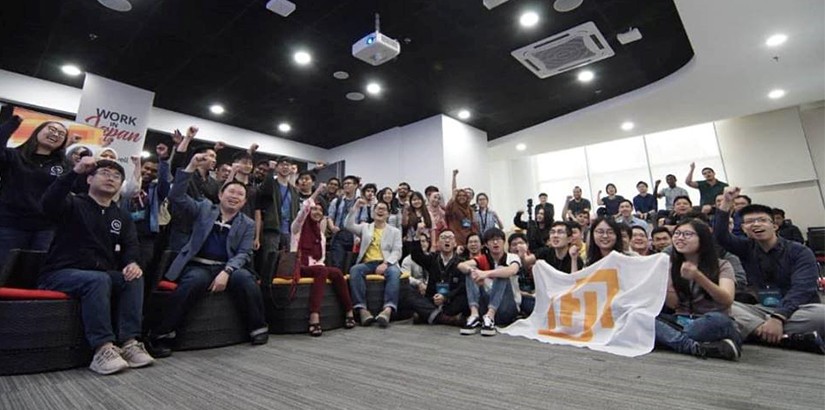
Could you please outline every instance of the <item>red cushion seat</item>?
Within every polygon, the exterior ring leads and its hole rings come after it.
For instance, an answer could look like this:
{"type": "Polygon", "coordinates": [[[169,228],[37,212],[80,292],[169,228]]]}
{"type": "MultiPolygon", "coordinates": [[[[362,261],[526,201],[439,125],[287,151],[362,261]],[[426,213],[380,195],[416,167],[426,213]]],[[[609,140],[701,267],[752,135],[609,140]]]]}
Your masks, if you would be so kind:
{"type": "Polygon", "coordinates": [[[161,291],[173,291],[178,287],[177,283],[170,281],[165,280],[161,280],[158,284],[158,285],[157,289],[161,291]]]}
{"type": "Polygon", "coordinates": [[[48,290],[15,288],[7,287],[0,287],[0,300],[67,300],[71,297],[63,292],[48,290]]]}

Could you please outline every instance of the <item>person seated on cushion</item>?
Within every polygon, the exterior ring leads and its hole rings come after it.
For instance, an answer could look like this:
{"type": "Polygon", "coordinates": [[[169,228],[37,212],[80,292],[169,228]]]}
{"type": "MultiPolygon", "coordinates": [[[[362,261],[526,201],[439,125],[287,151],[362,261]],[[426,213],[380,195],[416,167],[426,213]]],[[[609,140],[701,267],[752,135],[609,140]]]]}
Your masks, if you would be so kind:
{"type": "Polygon", "coordinates": [[[265,321],[263,299],[255,276],[250,269],[255,228],[254,220],[241,213],[246,201],[246,185],[237,181],[230,181],[219,189],[217,205],[207,201],[197,201],[186,194],[190,178],[204,163],[212,160],[202,153],[194,155],[186,168],[177,170],[174,183],[168,198],[178,212],[193,221],[191,236],[171,264],[165,275],[166,279],[177,282],[178,286],[169,297],[159,323],[151,332],[150,349],[156,357],[170,356],[175,333],[192,307],[208,292],[218,293],[227,290],[233,295],[246,321],[248,331],[253,345],[265,344],[268,340],[268,327],[265,321]]]}
{"type": "Polygon", "coordinates": [[[777,233],[779,236],[789,240],[804,244],[804,238],[799,228],[791,223],[791,221],[785,218],[785,211],[779,208],[772,208],[774,222],[777,227],[777,233]]]}
{"type": "Polygon", "coordinates": [[[56,235],[44,262],[38,288],[64,292],[80,300],[82,320],[86,339],[95,353],[89,369],[101,374],[112,374],[128,368],[138,368],[152,364],[154,360],[136,339],[141,334],[141,326],[144,282],[142,269],[137,263],[140,253],[135,226],[128,213],[117,206],[113,199],[119,192],[125,177],[124,169],[117,163],[109,160],[95,161],[93,157],[84,157],[68,172],[58,178],[46,189],[41,201],[43,213],[57,224],[56,235]],[[86,194],[70,195],[75,180],[84,175],[89,188],[86,194]],[[117,296],[118,305],[114,322],[117,328],[117,335],[113,330],[111,302],[113,294],[117,296]],[[121,342],[121,348],[115,347],[114,342],[121,342]]]}
{"type": "Polygon", "coordinates": [[[729,263],[718,258],[712,234],[707,224],[696,219],[688,219],[677,225],[673,235],[673,247],[671,255],[671,265],[666,298],[666,306],[676,311],[674,315],[663,313],[658,316],[655,323],[656,342],[680,353],[704,357],[713,357],[736,361],[740,355],[741,340],[734,323],[727,313],[734,299],[735,287],[733,269],[729,263]]]}
{"type": "MultiPolygon", "coordinates": [[[[448,229],[440,231],[437,243],[437,252],[427,253],[421,248],[413,248],[411,255],[413,261],[423,267],[429,277],[424,294],[416,292],[412,294],[411,301],[413,309],[421,319],[430,324],[442,324],[454,326],[463,326],[462,316],[467,314],[469,310],[465,285],[465,275],[458,268],[458,264],[464,260],[456,252],[455,234],[448,229]]],[[[426,237],[423,233],[419,233],[419,238],[423,241],[426,237]]]]}
{"type": "MultiPolygon", "coordinates": [[[[359,316],[362,326],[368,326],[375,322],[382,328],[388,327],[392,312],[397,309],[400,292],[400,281],[401,271],[398,263],[402,255],[402,246],[401,231],[387,223],[389,212],[387,204],[380,202],[375,205],[372,223],[355,223],[355,218],[367,201],[362,198],[358,198],[346,218],[345,226],[348,231],[360,238],[360,249],[354,265],[350,270],[350,288],[354,306],[359,312],[359,316]],[[384,303],[382,311],[374,317],[370,314],[366,302],[366,275],[372,273],[384,276],[384,303]]],[[[419,241],[415,247],[421,248],[419,241]]]]}
{"type": "Polygon", "coordinates": [[[301,277],[314,277],[309,299],[309,334],[314,337],[321,336],[320,311],[327,279],[333,284],[339,300],[345,311],[345,328],[350,329],[355,326],[352,304],[346,281],[342,272],[337,267],[328,267],[324,265],[326,253],[326,239],[323,234],[326,228],[327,220],[324,215],[324,207],[314,201],[326,188],[325,184],[320,184],[310,197],[303,201],[300,209],[291,227],[291,242],[290,251],[298,253],[301,277]]]}
{"type": "Polygon", "coordinates": [[[825,354],[825,344],[822,338],[825,333],[825,304],[821,304],[817,289],[818,268],[813,252],[801,244],[777,236],[770,206],[754,204],[741,209],[744,230],[749,239],[736,238],[728,231],[729,213],[734,199],[739,193],[739,188],[727,188],[713,230],[717,242],[727,250],[739,257],[745,269],[748,289],[758,303],[754,304],[734,302],[731,315],[735,320],[744,339],[757,340],[768,344],[825,354]]]}
{"type": "MultiPolygon", "coordinates": [[[[402,273],[407,271],[410,275],[410,286],[413,291],[424,296],[428,285],[428,277],[429,273],[420,265],[414,261],[411,254],[403,258],[400,266],[402,273]]],[[[424,231],[418,231],[418,239],[422,249],[425,254],[430,252],[431,242],[429,237],[424,231]]],[[[413,251],[418,248],[413,247],[413,251]]]]}
{"type": "Polygon", "coordinates": [[[467,297],[470,310],[470,315],[459,333],[463,335],[471,335],[481,331],[482,336],[496,336],[496,324],[508,325],[518,318],[521,295],[518,288],[517,273],[522,264],[518,255],[506,252],[504,247],[505,233],[496,227],[485,232],[483,238],[486,246],[482,249],[482,254],[459,264],[459,270],[466,275],[466,280],[467,297]]]}

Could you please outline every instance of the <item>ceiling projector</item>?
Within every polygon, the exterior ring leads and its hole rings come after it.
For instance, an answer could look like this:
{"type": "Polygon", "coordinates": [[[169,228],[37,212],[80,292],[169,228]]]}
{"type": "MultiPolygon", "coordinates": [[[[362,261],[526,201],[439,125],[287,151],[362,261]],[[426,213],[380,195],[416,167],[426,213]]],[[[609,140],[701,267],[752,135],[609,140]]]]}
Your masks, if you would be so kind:
{"type": "Polygon", "coordinates": [[[381,33],[379,23],[379,15],[376,13],[376,28],[375,32],[369,34],[352,45],[352,55],[357,58],[374,66],[378,66],[396,57],[400,54],[401,48],[399,42],[381,33]]]}

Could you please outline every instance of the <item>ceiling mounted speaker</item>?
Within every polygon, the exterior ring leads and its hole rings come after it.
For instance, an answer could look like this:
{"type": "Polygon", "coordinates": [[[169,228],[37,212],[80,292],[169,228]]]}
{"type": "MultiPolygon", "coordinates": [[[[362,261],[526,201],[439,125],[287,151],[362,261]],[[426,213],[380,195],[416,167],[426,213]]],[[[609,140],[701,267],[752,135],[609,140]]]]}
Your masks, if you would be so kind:
{"type": "Polygon", "coordinates": [[[568,12],[573,10],[579,7],[583,2],[583,0],[555,0],[553,6],[556,11],[561,12],[568,12]]]}
{"type": "Polygon", "coordinates": [[[511,55],[537,76],[543,79],[611,57],[615,54],[610,46],[593,22],[588,22],[566,31],[513,51],[511,55]]]}
{"type": "Polygon", "coordinates": [[[97,0],[100,4],[112,10],[120,12],[126,12],[131,11],[132,7],[131,3],[127,0],[97,0]]]}

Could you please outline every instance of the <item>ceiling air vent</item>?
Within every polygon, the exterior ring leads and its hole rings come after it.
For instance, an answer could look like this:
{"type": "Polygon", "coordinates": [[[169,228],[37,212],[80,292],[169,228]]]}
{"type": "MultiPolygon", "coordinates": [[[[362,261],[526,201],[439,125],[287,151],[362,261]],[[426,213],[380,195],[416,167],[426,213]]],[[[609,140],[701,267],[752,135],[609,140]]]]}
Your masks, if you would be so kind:
{"type": "Polygon", "coordinates": [[[552,36],[516,50],[511,53],[514,57],[538,77],[544,79],[615,55],[613,50],[593,22],[587,22],[561,33],[552,36]]]}

